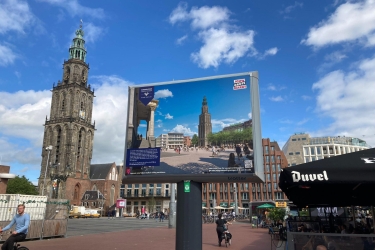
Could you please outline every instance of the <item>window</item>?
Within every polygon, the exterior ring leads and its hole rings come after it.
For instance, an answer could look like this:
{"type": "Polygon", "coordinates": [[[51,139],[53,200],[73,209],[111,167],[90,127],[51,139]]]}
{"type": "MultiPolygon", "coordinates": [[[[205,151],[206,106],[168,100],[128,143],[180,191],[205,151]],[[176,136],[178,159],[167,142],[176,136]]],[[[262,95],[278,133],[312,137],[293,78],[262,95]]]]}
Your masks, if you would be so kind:
{"type": "Polygon", "coordinates": [[[272,171],[275,172],[276,172],[276,168],[275,164],[272,164],[272,171]]]}
{"type": "Polygon", "coordinates": [[[292,141],[296,141],[296,139],[292,139],[292,141]]]}
{"type": "Polygon", "coordinates": [[[269,159],[270,160],[268,155],[267,157],[266,155],[266,163],[269,163],[269,159]]]}
{"type": "Polygon", "coordinates": [[[265,146],[265,154],[269,154],[269,147],[267,146],[265,146]]]}
{"type": "Polygon", "coordinates": [[[276,181],[276,174],[274,172],[273,177],[273,181],[276,181]]]}
{"type": "Polygon", "coordinates": [[[300,155],[300,152],[295,152],[296,155],[300,155]]]}
{"type": "Polygon", "coordinates": [[[309,155],[309,148],[307,147],[305,147],[304,150],[305,155],[309,155]]]}
{"type": "Polygon", "coordinates": [[[274,146],[271,146],[271,151],[274,151],[275,150],[274,146]]]}
{"type": "Polygon", "coordinates": [[[279,154],[277,157],[277,160],[281,160],[281,156],[279,154]]]}
{"type": "Polygon", "coordinates": [[[280,173],[281,170],[281,165],[279,164],[277,164],[277,168],[280,173]]]}
{"type": "Polygon", "coordinates": [[[169,188],[169,184],[165,184],[167,185],[164,187],[169,188]]]}
{"type": "Polygon", "coordinates": [[[249,198],[249,197],[248,193],[241,193],[242,199],[244,200],[248,200],[249,198]]]}
{"type": "Polygon", "coordinates": [[[266,164],[266,172],[270,172],[270,168],[269,164],[266,164]]]}
{"type": "Polygon", "coordinates": [[[293,152],[289,152],[289,155],[293,155],[293,152]]]}
{"type": "Polygon", "coordinates": [[[310,162],[310,161],[309,157],[305,157],[305,163],[310,162]]]}
{"type": "Polygon", "coordinates": [[[296,163],[292,163],[291,166],[296,166],[296,163]]]}
{"type": "Polygon", "coordinates": [[[271,162],[274,163],[275,161],[275,156],[273,154],[271,157],[271,162]]]}
{"type": "Polygon", "coordinates": [[[311,155],[315,155],[315,151],[314,147],[311,147],[310,151],[311,149],[311,155]]]}
{"type": "Polygon", "coordinates": [[[270,174],[267,174],[267,181],[270,181],[270,174]]]}
{"type": "Polygon", "coordinates": [[[129,189],[131,189],[132,188],[132,184],[128,184],[127,187],[129,189]]]}
{"type": "Polygon", "coordinates": [[[131,189],[127,189],[127,197],[130,197],[131,195],[131,189]]]}

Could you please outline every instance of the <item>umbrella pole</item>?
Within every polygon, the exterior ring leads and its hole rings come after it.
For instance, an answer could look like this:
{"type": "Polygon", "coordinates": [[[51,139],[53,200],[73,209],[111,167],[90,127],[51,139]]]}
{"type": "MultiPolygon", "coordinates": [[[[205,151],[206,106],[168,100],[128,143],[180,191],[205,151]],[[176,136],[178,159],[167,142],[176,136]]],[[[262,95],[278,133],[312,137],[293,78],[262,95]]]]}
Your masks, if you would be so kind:
{"type": "Polygon", "coordinates": [[[375,210],[374,211],[374,206],[371,206],[372,220],[372,224],[374,232],[375,232],[375,222],[374,218],[375,218],[374,214],[375,210]]]}

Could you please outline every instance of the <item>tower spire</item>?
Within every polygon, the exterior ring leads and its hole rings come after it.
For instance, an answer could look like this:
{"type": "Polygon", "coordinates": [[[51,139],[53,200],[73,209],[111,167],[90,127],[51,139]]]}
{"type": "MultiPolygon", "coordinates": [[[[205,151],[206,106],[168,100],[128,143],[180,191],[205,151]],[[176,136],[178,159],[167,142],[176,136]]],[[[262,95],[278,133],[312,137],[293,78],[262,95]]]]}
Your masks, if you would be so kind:
{"type": "Polygon", "coordinates": [[[84,35],[84,32],[82,28],[82,26],[83,22],[81,18],[79,29],[75,31],[76,36],[73,40],[73,42],[69,49],[69,58],[72,59],[76,59],[81,60],[84,62],[85,62],[86,56],[87,53],[84,44],[85,46],[85,40],[83,39],[84,35]]]}

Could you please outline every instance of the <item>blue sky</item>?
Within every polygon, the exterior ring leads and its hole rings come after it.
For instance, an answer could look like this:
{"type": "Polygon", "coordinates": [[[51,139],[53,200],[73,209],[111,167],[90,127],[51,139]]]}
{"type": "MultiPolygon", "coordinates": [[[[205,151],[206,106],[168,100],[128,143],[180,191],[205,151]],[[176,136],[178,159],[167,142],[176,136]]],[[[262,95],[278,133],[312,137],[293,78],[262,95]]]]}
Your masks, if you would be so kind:
{"type": "MultiPolygon", "coordinates": [[[[81,18],[85,33],[87,60],[90,66],[88,83],[95,87],[94,114],[97,129],[94,140],[93,163],[115,162],[120,163],[123,157],[127,99],[127,86],[133,85],[253,71],[259,72],[262,131],[263,137],[278,141],[281,147],[294,132],[307,132],[314,136],[331,136],[342,135],[362,138],[371,145],[375,145],[375,15],[375,4],[374,0],[350,1],[291,1],[186,1],[138,1],[20,0],[0,0],[0,164],[10,165],[12,173],[25,175],[35,182],[40,170],[44,117],[49,116],[52,84],[62,78],[62,64],[68,57],[68,49],[81,18]]],[[[194,96],[195,90],[190,88],[185,97],[194,96]]]]}

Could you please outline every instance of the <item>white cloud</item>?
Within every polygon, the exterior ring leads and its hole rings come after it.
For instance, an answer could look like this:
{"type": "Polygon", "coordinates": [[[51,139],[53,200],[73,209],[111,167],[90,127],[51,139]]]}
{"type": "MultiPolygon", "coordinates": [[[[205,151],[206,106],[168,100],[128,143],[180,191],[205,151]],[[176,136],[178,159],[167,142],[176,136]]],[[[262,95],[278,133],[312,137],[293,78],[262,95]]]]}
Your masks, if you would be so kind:
{"type": "Polygon", "coordinates": [[[287,124],[291,124],[294,122],[291,120],[287,119],[283,119],[279,121],[280,123],[287,124]]]}
{"type": "Polygon", "coordinates": [[[301,98],[306,101],[306,100],[310,100],[313,98],[311,96],[303,95],[302,94],[301,98]]]}
{"type": "Polygon", "coordinates": [[[173,115],[172,117],[168,112],[165,116],[165,119],[173,119],[173,115]]]}
{"type": "MultiPolygon", "coordinates": [[[[218,128],[222,129],[223,128],[237,123],[241,123],[247,121],[246,119],[238,119],[230,118],[226,118],[224,119],[219,119],[221,120],[213,119],[211,120],[212,126],[218,128]]],[[[248,115],[249,116],[250,112],[248,115]]]]}
{"type": "Polygon", "coordinates": [[[173,10],[169,17],[169,20],[172,25],[180,21],[184,21],[191,20],[191,25],[194,29],[198,28],[200,29],[204,29],[221,24],[229,19],[230,12],[227,8],[218,6],[209,7],[207,6],[200,7],[202,8],[193,7],[189,13],[187,10],[187,3],[180,3],[177,8],[173,10]]]}
{"type": "Polygon", "coordinates": [[[104,30],[102,27],[96,26],[94,24],[90,23],[86,23],[83,28],[85,33],[85,37],[84,38],[87,43],[93,43],[101,36],[102,36],[105,31],[104,30]]]}
{"type": "Polygon", "coordinates": [[[278,50],[278,49],[277,47],[273,47],[273,48],[266,50],[263,55],[262,58],[264,58],[268,56],[272,56],[277,54],[278,50]]]}
{"type": "Polygon", "coordinates": [[[31,11],[27,2],[19,0],[5,0],[0,2],[0,34],[4,34],[9,31],[15,31],[23,34],[26,33],[25,29],[30,27],[37,22],[37,19],[31,11]]]}
{"type": "Polygon", "coordinates": [[[248,113],[248,118],[251,119],[252,119],[252,113],[250,113],[252,112],[248,113]]]}
{"type": "Polygon", "coordinates": [[[0,44],[0,66],[6,66],[10,64],[13,64],[17,56],[12,50],[12,49],[6,46],[0,44]]]}
{"type": "Polygon", "coordinates": [[[199,32],[198,37],[203,41],[203,45],[198,52],[192,53],[191,56],[192,60],[196,63],[202,68],[208,68],[212,66],[216,68],[223,62],[230,64],[236,62],[240,58],[247,54],[251,50],[251,55],[256,54],[253,44],[254,31],[250,30],[243,32],[230,31],[225,28],[213,28],[199,32]]]}
{"type": "Polygon", "coordinates": [[[355,2],[349,1],[341,4],[331,16],[326,20],[322,21],[318,24],[310,29],[306,39],[302,39],[301,43],[316,47],[322,47],[327,45],[336,44],[344,42],[349,42],[361,39],[367,39],[367,45],[374,46],[372,42],[374,38],[375,26],[375,16],[374,12],[375,6],[375,1],[371,0],[363,0],[365,1],[355,2]]]}
{"type": "Polygon", "coordinates": [[[95,95],[93,111],[93,118],[96,122],[96,129],[94,137],[94,142],[93,163],[114,162],[118,163],[122,161],[123,157],[125,132],[126,127],[128,96],[128,86],[134,85],[118,76],[98,76],[93,77],[95,89],[95,95]]]}
{"type": "Polygon", "coordinates": [[[157,99],[171,97],[173,97],[173,93],[170,90],[166,89],[162,89],[164,90],[159,90],[155,92],[154,98],[157,99]]]}
{"type": "Polygon", "coordinates": [[[299,126],[304,124],[310,120],[307,118],[306,118],[302,120],[298,122],[297,121],[297,125],[299,125],[299,126]]]}
{"type": "Polygon", "coordinates": [[[194,31],[198,30],[198,38],[203,44],[197,53],[195,52],[191,54],[192,61],[198,64],[201,68],[217,67],[222,63],[232,64],[245,55],[255,56],[257,53],[253,46],[254,42],[253,39],[255,34],[253,30],[242,31],[237,27],[233,25],[229,25],[231,21],[229,17],[231,13],[226,7],[215,6],[211,7],[205,6],[199,8],[197,7],[192,7],[190,11],[187,10],[187,3],[180,3],[172,12],[169,17],[169,21],[173,25],[178,22],[190,21],[191,26],[194,31]]]}
{"type": "MultiPolygon", "coordinates": [[[[365,135],[374,135],[375,119],[371,119],[375,116],[375,90],[374,86],[375,78],[375,55],[372,58],[363,60],[357,63],[357,67],[350,71],[345,72],[340,70],[331,72],[327,74],[317,82],[313,84],[313,90],[318,90],[316,111],[334,120],[326,129],[319,130],[316,134],[344,135],[361,138],[365,135]]],[[[368,139],[368,143],[373,146],[375,145],[375,136],[368,139]]]]}
{"type": "Polygon", "coordinates": [[[102,19],[105,18],[105,14],[103,9],[101,8],[92,8],[86,7],[81,5],[78,0],[36,0],[40,2],[45,2],[51,4],[51,5],[55,5],[61,8],[65,9],[65,10],[69,15],[73,17],[78,16],[78,17],[87,16],[94,18],[102,19]]]}
{"type": "Polygon", "coordinates": [[[322,72],[328,69],[334,65],[341,62],[343,60],[348,57],[346,55],[339,51],[336,51],[326,55],[324,59],[326,61],[319,66],[318,71],[322,72]]]}
{"type": "Polygon", "coordinates": [[[297,2],[297,1],[292,5],[288,6],[283,10],[279,12],[282,14],[286,14],[291,12],[298,7],[301,8],[303,7],[303,3],[297,2]]]}
{"type": "Polygon", "coordinates": [[[275,96],[277,97],[272,97],[268,98],[272,101],[277,102],[285,101],[284,100],[281,96],[275,96]]]}
{"type": "Polygon", "coordinates": [[[181,37],[176,40],[176,44],[180,45],[187,39],[188,35],[185,35],[181,37]]]}
{"type": "Polygon", "coordinates": [[[197,132],[191,131],[191,129],[182,125],[177,124],[170,132],[173,132],[182,133],[186,136],[194,136],[192,135],[197,134],[197,132]]]}
{"type": "Polygon", "coordinates": [[[277,85],[279,86],[277,86],[271,83],[269,85],[268,83],[267,90],[274,91],[280,91],[284,89],[286,89],[286,87],[284,86],[277,85]]]}

